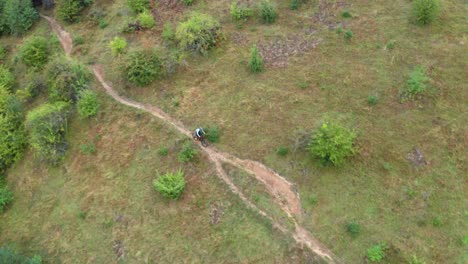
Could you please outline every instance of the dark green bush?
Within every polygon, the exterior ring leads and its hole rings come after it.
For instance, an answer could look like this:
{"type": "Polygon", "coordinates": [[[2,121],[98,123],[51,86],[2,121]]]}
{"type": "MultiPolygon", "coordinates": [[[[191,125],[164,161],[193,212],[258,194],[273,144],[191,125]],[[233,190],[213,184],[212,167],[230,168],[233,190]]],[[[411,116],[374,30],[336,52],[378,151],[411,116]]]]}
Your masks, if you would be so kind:
{"type": "Polygon", "coordinates": [[[90,74],[87,68],[83,65],[65,58],[58,58],[57,60],[51,63],[47,73],[47,79],[49,98],[53,101],[57,101],[76,102],[78,98],[78,93],[82,90],[88,89],[90,80],[90,74]]]}
{"type": "Polygon", "coordinates": [[[130,8],[133,12],[138,13],[142,12],[150,7],[149,2],[149,0],[127,0],[127,3],[130,8]]]}
{"type": "Polygon", "coordinates": [[[373,246],[368,249],[366,255],[367,259],[371,261],[372,262],[379,262],[385,258],[385,250],[387,249],[387,245],[385,243],[381,243],[373,246]]]}
{"type": "Polygon", "coordinates": [[[188,142],[187,143],[183,145],[181,150],[179,153],[178,158],[180,162],[188,162],[194,159],[197,154],[197,152],[192,143],[188,142]]]}
{"type": "Polygon", "coordinates": [[[377,104],[379,100],[377,96],[375,95],[371,95],[367,97],[367,103],[370,105],[375,105],[377,104]]]}
{"type": "Polygon", "coordinates": [[[193,5],[194,1],[195,0],[180,0],[187,6],[193,5]]]}
{"type": "Polygon", "coordinates": [[[107,27],[109,25],[107,21],[105,19],[101,19],[99,22],[99,28],[103,29],[107,27]]]}
{"type": "Polygon", "coordinates": [[[167,156],[169,152],[169,149],[166,147],[162,147],[158,150],[158,154],[161,156],[167,156]]]}
{"type": "Polygon", "coordinates": [[[125,70],[126,78],[131,82],[139,86],[143,86],[147,85],[162,75],[162,61],[156,53],[152,52],[132,52],[128,58],[125,65],[125,70]]]}
{"type": "Polygon", "coordinates": [[[412,4],[412,11],[413,17],[416,23],[421,25],[425,25],[429,24],[438,18],[438,17],[440,13],[440,4],[439,0],[414,0],[412,4]]]}
{"type": "Polygon", "coordinates": [[[256,73],[262,72],[263,70],[263,59],[259,52],[259,51],[256,45],[254,45],[251,49],[251,57],[249,63],[250,68],[251,72],[256,73]]]}
{"type": "Polygon", "coordinates": [[[325,164],[330,163],[335,165],[339,165],[343,163],[346,157],[350,156],[355,153],[355,150],[353,144],[356,137],[355,133],[341,125],[330,122],[324,122],[321,127],[314,132],[309,148],[311,155],[318,158],[325,164]]]}
{"type": "Polygon", "coordinates": [[[361,227],[357,222],[353,221],[346,224],[346,231],[353,237],[354,237],[358,236],[361,230],[361,227]]]}
{"type": "Polygon", "coordinates": [[[80,18],[81,12],[85,6],[83,1],[81,0],[60,0],[57,2],[56,13],[57,11],[57,16],[62,20],[69,23],[73,23],[78,22],[80,18]]]}
{"type": "Polygon", "coordinates": [[[95,92],[89,89],[87,89],[79,92],[77,104],[76,104],[79,115],[83,118],[88,118],[96,115],[99,110],[100,106],[95,92]]]}
{"type": "Polygon", "coordinates": [[[353,32],[351,30],[347,30],[349,31],[346,31],[344,35],[345,39],[346,39],[350,40],[353,36],[353,32]]]}
{"type": "Polygon", "coordinates": [[[342,17],[345,18],[351,18],[352,16],[352,15],[348,10],[344,10],[341,14],[342,17]]]}
{"type": "Polygon", "coordinates": [[[299,7],[301,3],[301,0],[292,0],[290,4],[290,9],[293,10],[297,10],[299,7]]]}
{"type": "Polygon", "coordinates": [[[216,45],[217,42],[220,37],[220,27],[219,22],[212,18],[211,16],[203,14],[193,14],[188,20],[178,25],[176,32],[176,38],[181,48],[187,50],[204,54],[211,48],[216,45]]]}
{"type": "Polygon", "coordinates": [[[261,18],[264,23],[268,23],[270,24],[275,22],[277,18],[278,14],[277,15],[277,10],[276,6],[272,4],[269,0],[262,0],[260,3],[260,14],[261,18]]]}
{"type": "Polygon", "coordinates": [[[9,90],[13,84],[14,82],[14,77],[13,75],[4,65],[0,64],[0,86],[2,86],[4,88],[9,90]]]}
{"type": "MultiPolygon", "coordinates": [[[[13,193],[8,190],[7,186],[3,186],[5,187],[0,187],[0,213],[3,213],[5,209],[13,200],[13,193]]],[[[2,262],[0,262],[0,263],[4,263],[2,262]]]]}
{"type": "Polygon", "coordinates": [[[176,171],[178,172],[172,173],[170,172],[163,175],[159,175],[157,179],[153,181],[153,186],[159,193],[165,197],[173,199],[178,199],[181,195],[185,187],[186,183],[184,177],[184,173],[180,170],[176,171]]]}
{"type": "Polygon", "coordinates": [[[400,91],[400,97],[403,101],[415,99],[415,97],[421,94],[426,91],[427,87],[427,83],[429,79],[426,75],[426,68],[425,68],[421,66],[417,66],[411,73],[405,87],[400,91]]]}
{"type": "Polygon", "coordinates": [[[27,40],[19,50],[19,56],[23,63],[29,66],[37,68],[41,67],[47,63],[49,55],[49,50],[47,40],[42,37],[36,36],[27,40]]]}
{"type": "Polygon", "coordinates": [[[137,20],[142,27],[148,29],[152,29],[156,24],[153,16],[149,10],[144,10],[144,11],[139,14],[138,13],[137,20]]]}
{"type": "Polygon", "coordinates": [[[73,45],[77,46],[80,45],[84,44],[84,42],[85,42],[83,37],[81,36],[75,36],[73,39],[73,45]]]}
{"type": "Polygon", "coordinates": [[[211,126],[206,129],[206,136],[205,136],[207,140],[213,143],[215,143],[219,142],[220,134],[220,130],[218,126],[211,126]]]}
{"type": "Polygon", "coordinates": [[[67,132],[67,123],[69,107],[69,104],[64,102],[57,102],[53,104],[45,104],[29,112],[26,119],[26,128],[29,133],[29,142],[38,157],[52,164],[56,164],[62,160],[68,147],[68,144],[65,137],[67,132]]]}
{"type": "Polygon", "coordinates": [[[287,147],[281,146],[279,147],[278,147],[276,151],[277,155],[281,156],[285,156],[289,153],[289,149],[287,147]]]}
{"type": "Polygon", "coordinates": [[[14,35],[21,35],[31,28],[34,22],[38,17],[38,13],[33,7],[31,0],[2,0],[0,2],[5,1],[4,4],[3,9],[0,13],[0,31],[14,35]]]}
{"type": "Polygon", "coordinates": [[[35,256],[31,258],[26,257],[19,254],[15,251],[9,248],[5,247],[1,247],[0,250],[0,263],[5,264],[42,264],[42,258],[38,255],[35,256]]]}
{"type": "Polygon", "coordinates": [[[237,5],[239,4],[235,1],[232,1],[230,7],[230,14],[233,20],[238,20],[236,21],[242,20],[246,20],[253,15],[253,11],[250,7],[243,5],[237,5]]]}

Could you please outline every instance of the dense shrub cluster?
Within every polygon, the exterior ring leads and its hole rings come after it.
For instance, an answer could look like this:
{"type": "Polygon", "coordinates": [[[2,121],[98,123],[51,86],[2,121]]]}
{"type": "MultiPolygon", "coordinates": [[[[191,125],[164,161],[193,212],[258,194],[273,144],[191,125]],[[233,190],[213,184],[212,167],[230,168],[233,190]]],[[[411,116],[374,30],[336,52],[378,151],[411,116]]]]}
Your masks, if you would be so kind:
{"type": "Polygon", "coordinates": [[[312,140],[309,147],[311,153],[314,157],[318,157],[324,164],[331,163],[335,165],[339,165],[343,163],[346,157],[350,156],[355,153],[355,150],[353,144],[356,137],[356,134],[350,130],[340,125],[331,122],[323,123],[320,128],[316,130],[312,137],[312,140]]]}
{"type": "Polygon", "coordinates": [[[47,74],[47,81],[49,93],[49,98],[53,101],[71,101],[76,102],[78,94],[81,90],[87,89],[90,81],[90,74],[84,65],[71,61],[65,58],[58,58],[49,68],[47,74]]]}
{"type": "Polygon", "coordinates": [[[49,52],[47,40],[45,38],[36,36],[31,38],[26,41],[20,49],[19,54],[20,58],[25,65],[33,67],[38,68],[46,64],[49,56],[49,52]]]}
{"type": "Polygon", "coordinates": [[[249,63],[250,68],[251,72],[256,73],[261,72],[263,69],[263,59],[260,54],[256,45],[254,45],[251,49],[251,57],[249,63]]]}
{"type": "Polygon", "coordinates": [[[167,173],[163,175],[160,175],[157,179],[153,181],[153,185],[156,190],[162,195],[168,198],[174,199],[178,199],[181,195],[185,187],[186,183],[184,177],[184,173],[180,170],[174,173],[167,173]]]}
{"type": "Polygon", "coordinates": [[[23,117],[21,103],[4,87],[0,85],[0,174],[20,158],[26,141],[24,130],[22,125],[23,117]]]}
{"type": "Polygon", "coordinates": [[[64,102],[57,102],[52,104],[45,104],[29,112],[27,116],[25,125],[29,135],[29,142],[38,157],[51,163],[56,164],[62,160],[64,156],[68,146],[65,136],[67,131],[67,121],[69,108],[69,104],[64,102]]]}
{"type": "Polygon", "coordinates": [[[3,34],[21,35],[31,28],[34,22],[38,17],[38,13],[33,7],[31,0],[2,0],[0,3],[0,35],[3,34]]]}
{"type": "Polygon", "coordinates": [[[127,3],[130,8],[133,12],[138,13],[142,12],[150,7],[149,4],[149,0],[127,0],[127,3]]]}
{"type": "Polygon", "coordinates": [[[96,115],[99,110],[100,105],[99,104],[96,93],[90,89],[86,89],[79,92],[79,94],[77,104],[77,110],[80,116],[84,118],[88,118],[96,115]]]}
{"type": "Polygon", "coordinates": [[[125,65],[126,78],[131,82],[137,85],[142,86],[148,85],[150,83],[154,80],[161,76],[162,72],[162,62],[158,55],[153,52],[132,52],[128,58],[125,65]]]}
{"type": "Polygon", "coordinates": [[[261,18],[264,23],[274,23],[276,20],[278,15],[276,6],[273,4],[268,0],[262,0],[260,3],[260,14],[261,18]]]}
{"type": "Polygon", "coordinates": [[[233,20],[246,20],[253,15],[253,10],[249,7],[245,5],[240,5],[235,1],[233,1],[230,6],[230,14],[233,20]]]}
{"type": "Polygon", "coordinates": [[[79,20],[81,11],[86,7],[92,4],[93,0],[60,0],[57,4],[57,9],[56,11],[59,18],[66,22],[71,23],[77,22],[79,20]]]}
{"type": "Polygon", "coordinates": [[[1,249],[0,247],[0,263],[11,264],[42,264],[42,258],[38,255],[35,256],[31,258],[26,257],[19,254],[15,251],[9,248],[2,247],[1,249]]]}
{"type": "Polygon", "coordinates": [[[211,48],[216,45],[217,42],[220,37],[220,24],[215,19],[208,15],[202,14],[194,14],[186,21],[178,25],[176,32],[176,38],[181,48],[187,50],[204,54],[211,48]]]}
{"type": "Polygon", "coordinates": [[[439,17],[440,9],[440,5],[439,0],[414,0],[413,3],[412,11],[414,19],[417,24],[424,25],[429,24],[439,17]]]}

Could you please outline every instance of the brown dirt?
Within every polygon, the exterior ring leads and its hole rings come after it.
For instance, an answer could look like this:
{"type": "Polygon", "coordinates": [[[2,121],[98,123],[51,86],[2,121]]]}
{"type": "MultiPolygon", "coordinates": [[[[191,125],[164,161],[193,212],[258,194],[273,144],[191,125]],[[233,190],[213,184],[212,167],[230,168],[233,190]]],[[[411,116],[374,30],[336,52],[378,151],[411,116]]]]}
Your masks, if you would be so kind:
{"type": "MultiPolygon", "coordinates": [[[[251,173],[258,180],[263,183],[276,202],[295,224],[295,230],[292,235],[296,242],[307,247],[316,254],[331,263],[341,262],[331,251],[322,245],[305,229],[299,223],[302,215],[300,199],[298,194],[294,189],[294,185],[274,171],[262,164],[256,161],[240,159],[228,153],[222,152],[213,147],[201,148],[208,156],[215,166],[219,177],[226,183],[232,192],[238,195],[245,204],[272,222],[273,227],[288,235],[290,232],[278,223],[265,212],[261,210],[247,198],[245,196],[232,181],[223,168],[221,163],[225,162],[251,173]]],[[[187,129],[178,121],[174,119],[160,109],[154,106],[140,103],[121,96],[106,82],[103,76],[103,71],[101,65],[94,65],[92,69],[97,79],[110,96],[120,103],[149,113],[161,119],[170,124],[187,137],[191,137],[191,132],[187,129]]],[[[69,33],[65,32],[57,22],[52,18],[40,15],[50,22],[52,28],[57,34],[66,54],[69,55],[72,49],[72,42],[69,33]]]]}

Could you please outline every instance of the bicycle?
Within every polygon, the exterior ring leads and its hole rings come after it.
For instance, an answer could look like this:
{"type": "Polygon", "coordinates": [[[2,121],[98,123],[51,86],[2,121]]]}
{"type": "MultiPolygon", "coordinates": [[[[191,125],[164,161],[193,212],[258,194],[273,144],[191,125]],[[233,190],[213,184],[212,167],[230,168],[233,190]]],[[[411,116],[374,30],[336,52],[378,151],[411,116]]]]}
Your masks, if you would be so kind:
{"type": "Polygon", "coordinates": [[[199,141],[203,147],[207,147],[208,145],[208,144],[204,136],[203,135],[199,137],[197,135],[195,131],[193,134],[192,132],[192,136],[195,141],[199,141]]]}

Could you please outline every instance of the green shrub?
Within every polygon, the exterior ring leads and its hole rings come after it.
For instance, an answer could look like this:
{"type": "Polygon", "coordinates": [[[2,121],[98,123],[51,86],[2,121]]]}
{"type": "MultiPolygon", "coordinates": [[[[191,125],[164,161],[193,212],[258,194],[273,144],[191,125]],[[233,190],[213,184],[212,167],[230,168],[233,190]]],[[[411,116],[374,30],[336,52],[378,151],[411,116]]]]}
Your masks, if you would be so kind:
{"type": "Polygon", "coordinates": [[[430,24],[432,22],[437,19],[440,13],[440,5],[439,0],[414,0],[412,4],[412,11],[413,17],[416,23],[422,25],[430,24]]]}
{"type": "Polygon", "coordinates": [[[11,118],[1,115],[0,116],[0,173],[5,170],[21,158],[26,141],[26,137],[23,128],[21,124],[13,121],[11,118]]]}
{"type": "Polygon", "coordinates": [[[387,248],[386,244],[384,243],[380,243],[382,244],[375,245],[368,249],[367,252],[366,257],[372,262],[379,262],[384,259],[385,255],[385,251],[387,248]]]}
{"type": "Polygon", "coordinates": [[[52,101],[57,101],[76,102],[78,98],[78,93],[82,90],[88,89],[90,80],[90,74],[87,68],[83,65],[65,58],[58,58],[57,60],[51,63],[47,73],[47,81],[49,97],[52,101]]]}
{"type": "Polygon", "coordinates": [[[100,21],[99,19],[99,28],[103,29],[107,27],[109,25],[107,21],[105,19],[101,19],[100,21]]]}
{"type": "Polygon", "coordinates": [[[99,110],[100,106],[95,92],[89,89],[87,89],[79,92],[77,104],[77,110],[79,114],[82,118],[88,118],[96,115],[99,110]]]}
{"type": "Polygon", "coordinates": [[[185,4],[187,6],[193,5],[194,1],[195,0],[182,0],[183,4],[185,4]]]}
{"type": "Polygon", "coordinates": [[[149,9],[150,5],[149,0],[127,0],[128,5],[133,12],[138,13],[142,12],[147,9],[149,9]]]}
{"type": "Polygon", "coordinates": [[[353,32],[351,30],[347,30],[349,31],[346,31],[344,35],[345,39],[346,39],[350,40],[353,36],[353,32]]]}
{"type": "Polygon", "coordinates": [[[331,163],[335,165],[339,165],[343,163],[346,157],[350,156],[355,153],[355,150],[353,144],[356,137],[355,133],[341,125],[330,122],[326,122],[321,125],[321,127],[314,132],[309,148],[312,155],[319,158],[324,164],[331,163]]]}
{"type": "Polygon", "coordinates": [[[357,222],[353,221],[346,224],[346,231],[353,237],[354,237],[358,236],[361,230],[361,227],[357,222]]]}
{"type": "Polygon", "coordinates": [[[159,193],[165,197],[173,199],[178,199],[181,195],[185,187],[186,183],[184,177],[184,173],[180,170],[176,171],[178,172],[172,173],[170,172],[163,175],[159,175],[157,179],[153,181],[153,186],[159,193]]]}
{"type": "Polygon", "coordinates": [[[367,103],[370,105],[375,105],[377,104],[379,100],[377,96],[375,95],[369,95],[367,98],[367,103]]]}
{"type": "Polygon", "coordinates": [[[139,14],[138,13],[137,20],[139,23],[143,28],[152,29],[155,25],[155,21],[153,16],[150,11],[146,10],[139,14]]]}
{"type": "Polygon", "coordinates": [[[396,42],[392,40],[388,42],[386,46],[387,49],[390,50],[394,49],[395,43],[396,42]]]}
{"type": "Polygon", "coordinates": [[[256,45],[254,45],[251,49],[251,57],[249,63],[250,68],[251,72],[255,73],[262,72],[263,70],[263,59],[259,52],[259,51],[256,45]]]}
{"type": "Polygon", "coordinates": [[[10,93],[10,91],[2,86],[0,86],[0,115],[4,117],[9,119],[9,122],[11,122],[15,124],[19,123],[22,118],[22,108],[21,104],[17,99],[17,98],[10,93]]]}
{"type": "Polygon", "coordinates": [[[48,44],[46,38],[36,36],[29,39],[23,44],[19,51],[19,56],[22,61],[25,65],[30,66],[35,68],[39,68],[46,64],[48,60],[49,54],[48,44]]]}
{"type": "Polygon", "coordinates": [[[299,9],[300,3],[301,5],[301,0],[292,0],[290,4],[290,8],[291,10],[295,10],[299,9]]]}
{"type": "Polygon", "coordinates": [[[188,162],[194,159],[197,154],[197,152],[192,143],[189,142],[183,145],[181,150],[179,153],[178,158],[180,162],[188,162]]]}
{"type": "Polygon", "coordinates": [[[432,223],[434,227],[438,227],[442,226],[442,220],[441,218],[437,216],[438,217],[434,217],[432,223]]]}
{"type": "Polygon", "coordinates": [[[247,6],[239,5],[241,6],[238,5],[236,1],[232,1],[230,7],[230,14],[233,20],[246,20],[253,15],[253,10],[247,6]]]}
{"type": "Polygon", "coordinates": [[[95,153],[96,149],[95,144],[92,142],[88,142],[90,143],[85,143],[80,145],[81,152],[85,155],[90,155],[95,153]]]}
{"type": "Polygon", "coordinates": [[[5,247],[1,247],[0,250],[0,263],[5,264],[42,264],[42,258],[38,255],[36,255],[31,258],[26,257],[19,254],[15,251],[9,248],[5,247]]]}
{"type": "Polygon", "coordinates": [[[342,17],[345,18],[352,18],[352,14],[347,10],[344,10],[341,14],[342,17]]]}
{"type": "Polygon", "coordinates": [[[25,124],[26,128],[29,133],[29,142],[38,157],[55,165],[63,159],[68,146],[65,136],[67,131],[67,120],[69,108],[69,104],[64,102],[57,102],[53,104],[44,104],[28,113],[25,124]]]}
{"type": "Polygon", "coordinates": [[[109,46],[111,50],[113,55],[116,56],[121,54],[124,53],[126,46],[127,48],[127,43],[125,39],[120,37],[118,37],[116,36],[109,44],[109,46]]]}
{"type": "Polygon", "coordinates": [[[426,264],[426,262],[425,261],[420,259],[415,255],[414,254],[409,262],[409,264],[426,264]]]}
{"type": "Polygon", "coordinates": [[[31,79],[27,84],[24,89],[18,89],[16,92],[16,96],[20,101],[25,102],[29,102],[34,99],[40,94],[44,91],[46,90],[46,85],[43,78],[39,75],[34,75],[31,79]]]}
{"type": "MultiPolygon", "coordinates": [[[[8,190],[7,186],[3,186],[5,187],[0,187],[0,213],[3,213],[6,208],[13,200],[13,193],[8,190]]],[[[0,262],[3,263],[8,263],[6,262],[0,262]]]]}
{"type": "Polygon", "coordinates": [[[220,130],[218,126],[211,126],[206,129],[206,136],[205,136],[207,140],[213,143],[215,143],[219,142],[220,134],[220,130]]]}
{"type": "Polygon", "coordinates": [[[167,147],[162,147],[158,150],[158,154],[161,156],[167,156],[169,151],[167,147]]]}
{"type": "Polygon", "coordinates": [[[422,93],[427,89],[427,83],[429,79],[426,75],[426,70],[425,68],[421,66],[417,66],[411,73],[405,87],[400,91],[400,97],[403,101],[407,100],[411,100],[422,93]]]}
{"type": "Polygon", "coordinates": [[[262,0],[260,3],[260,14],[261,18],[264,23],[274,23],[276,20],[278,15],[277,12],[276,6],[275,6],[268,0],[262,0]]]}
{"type": "Polygon", "coordinates": [[[175,39],[175,35],[174,31],[170,22],[168,22],[164,24],[164,26],[162,34],[163,39],[168,42],[173,41],[175,39]]]}
{"type": "Polygon", "coordinates": [[[162,75],[162,62],[158,55],[153,52],[133,52],[128,58],[126,62],[125,67],[126,78],[131,82],[139,86],[143,86],[147,85],[162,75]]]}
{"type": "Polygon", "coordinates": [[[212,18],[211,16],[203,14],[193,14],[188,20],[179,24],[176,30],[176,38],[181,48],[187,50],[204,54],[211,48],[216,45],[217,42],[220,37],[220,27],[219,22],[212,18]]]}
{"type": "Polygon", "coordinates": [[[3,25],[1,31],[15,35],[21,35],[25,33],[31,28],[34,22],[38,17],[38,13],[33,7],[31,0],[5,0],[3,10],[1,14],[0,21],[3,25]]]}
{"type": "Polygon", "coordinates": [[[90,4],[88,1],[78,0],[61,0],[57,2],[56,13],[57,11],[57,16],[62,20],[69,23],[73,23],[78,22],[80,18],[81,12],[86,6],[90,4]]]}
{"type": "Polygon", "coordinates": [[[12,86],[14,82],[14,77],[13,75],[4,65],[0,64],[0,86],[1,86],[6,89],[10,89],[12,86]]]}
{"type": "Polygon", "coordinates": [[[79,45],[83,45],[84,43],[85,42],[83,37],[81,36],[75,36],[73,39],[73,45],[77,46],[79,45]]]}
{"type": "MultiPolygon", "coordinates": [[[[2,47],[0,45],[0,60],[3,60],[5,58],[6,54],[6,50],[2,47]]],[[[0,16],[1,18],[1,13],[0,16]]]]}
{"type": "Polygon", "coordinates": [[[279,147],[278,147],[276,151],[277,155],[281,156],[285,156],[289,153],[289,149],[287,147],[281,146],[279,147]]]}

